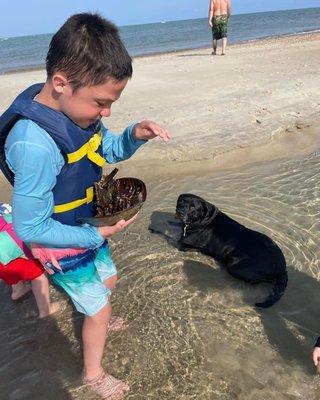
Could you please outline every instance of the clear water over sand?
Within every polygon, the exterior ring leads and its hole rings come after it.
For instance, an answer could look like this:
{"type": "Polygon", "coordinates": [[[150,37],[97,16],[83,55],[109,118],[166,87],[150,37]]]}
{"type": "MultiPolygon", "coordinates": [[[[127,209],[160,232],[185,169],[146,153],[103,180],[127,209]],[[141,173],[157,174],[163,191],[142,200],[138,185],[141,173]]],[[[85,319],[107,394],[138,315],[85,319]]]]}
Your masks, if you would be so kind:
{"type": "MultiPolygon", "coordinates": [[[[148,182],[149,198],[137,222],[127,231],[114,239],[111,244],[121,277],[117,291],[113,300],[115,313],[125,317],[130,326],[126,332],[110,335],[109,346],[104,359],[104,366],[111,372],[129,381],[132,389],[127,399],[186,399],[238,400],[302,399],[315,400],[319,398],[320,380],[315,376],[310,357],[310,350],[319,331],[319,267],[320,153],[315,153],[302,159],[251,166],[236,172],[197,174],[148,182]],[[249,227],[267,234],[278,243],[285,253],[289,274],[288,289],[280,302],[270,309],[260,311],[253,307],[254,302],[265,297],[269,289],[268,284],[252,286],[233,279],[210,258],[195,252],[179,252],[172,241],[148,230],[150,223],[165,230],[166,222],[173,215],[177,196],[185,192],[191,192],[204,197],[215,204],[223,211],[249,227]]],[[[4,399],[97,399],[87,388],[76,389],[76,382],[81,366],[79,343],[81,317],[73,313],[70,306],[56,319],[38,324],[32,316],[33,302],[31,298],[17,307],[8,302],[8,291],[3,289],[0,296],[3,309],[0,318],[2,364],[0,378],[1,392],[4,399]]],[[[175,238],[176,231],[168,231],[169,236],[175,238]]]]}

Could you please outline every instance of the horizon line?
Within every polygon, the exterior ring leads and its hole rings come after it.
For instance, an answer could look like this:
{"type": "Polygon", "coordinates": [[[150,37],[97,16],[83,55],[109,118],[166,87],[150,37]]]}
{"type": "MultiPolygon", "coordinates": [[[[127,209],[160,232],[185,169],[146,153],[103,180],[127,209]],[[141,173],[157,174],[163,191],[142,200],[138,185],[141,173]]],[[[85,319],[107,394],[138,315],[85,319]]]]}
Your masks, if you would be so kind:
{"type": "MultiPolygon", "coordinates": [[[[195,18],[180,19],[170,20],[164,20],[152,22],[146,22],[138,24],[139,23],[135,23],[124,25],[120,25],[116,24],[117,27],[120,28],[135,26],[147,25],[156,24],[161,24],[175,22],[179,22],[195,20],[202,19],[207,19],[207,17],[199,17],[195,18]]],[[[243,12],[232,14],[232,16],[241,15],[261,14],[266,13],[274,12],[274,13],[278,12],[289,11],[306,10],[311,9],[320,9],[320,7],[305,7],[303,8],[285,9],[269,10],[265,11],[243,12]]],[[[55,33],[53,32],[46,32],[44,33],[24,34],[16,36],[10,35],[0,36],[0,39],[4,39],[25,37],[29,36],[48,35],[52,35],[55,33]]],[[[115,22],[111,20],[113,23],[115,22]]]]}

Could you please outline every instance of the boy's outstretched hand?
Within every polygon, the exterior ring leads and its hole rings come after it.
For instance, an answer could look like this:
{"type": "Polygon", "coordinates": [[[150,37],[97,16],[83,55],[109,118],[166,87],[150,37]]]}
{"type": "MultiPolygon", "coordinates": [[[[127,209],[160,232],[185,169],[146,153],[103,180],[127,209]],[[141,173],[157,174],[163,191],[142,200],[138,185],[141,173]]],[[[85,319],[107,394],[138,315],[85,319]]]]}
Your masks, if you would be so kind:
{"type": "Polygon", "coordinates": [[[133,132],[136,139],[143,140],[149,140],[154,138],[159,137],[165,142],[167,142],[171,140],[171,136],[169,132],[154,122],[149,120],[145,120],[135,125],[134,130],[133,132]]]}
{"type": "Polygon", "coordinates": [[[110,238],[113,235],[121,231],[126,227],[136,220],[137,217],[139,213],[138,211],[131,219],[127,220],[128,221],[122,220],[118,221],[115,225],[111,226],[107,226],[99,227],[98,230],[101,235],[102,236],[106,239],[110,238]]]}

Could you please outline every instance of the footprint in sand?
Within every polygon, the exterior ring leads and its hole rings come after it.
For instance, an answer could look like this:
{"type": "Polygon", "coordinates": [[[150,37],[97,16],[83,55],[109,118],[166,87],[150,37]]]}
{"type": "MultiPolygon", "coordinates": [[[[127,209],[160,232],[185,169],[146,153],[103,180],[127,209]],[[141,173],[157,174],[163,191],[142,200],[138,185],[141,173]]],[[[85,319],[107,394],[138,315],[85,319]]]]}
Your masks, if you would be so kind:
{"type": "Polygon", "coordinates": [[[290,117],[290,116],[292,117],[299,118],[301,117],[301,113],[299,112],[291,111],[289,112],[284,113],[280,116],[283,117],[290,117]]]}

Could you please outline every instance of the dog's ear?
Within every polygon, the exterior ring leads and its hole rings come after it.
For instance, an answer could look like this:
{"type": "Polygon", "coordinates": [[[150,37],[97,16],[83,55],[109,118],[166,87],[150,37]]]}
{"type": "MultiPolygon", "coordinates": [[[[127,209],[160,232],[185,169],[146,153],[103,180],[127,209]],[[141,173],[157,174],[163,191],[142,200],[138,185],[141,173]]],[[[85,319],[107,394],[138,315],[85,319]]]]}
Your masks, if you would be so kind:
{"type": "Polygon", "coordinates": [[[182,194],[178,197],[176,210],[178,214],[182,217],[185,224],[200,223],[204,222],[205,223],[209,221],[214,212],[215,208],[216,207],[202,198],[196,195],[192,194],[182,194]]]}
{"type": "Polygon", "coordinates": [[[196,210],[197,217],[197,221],[200,222],[204,224],[210,223],[215,212],[216,207],[212,204],[208,202],[201,198],[199,198],[196,203],[197,212],[196,210]]]}
{"type": "Polygon", "coordinates": [[[213,207],[212,204],[208,203],[207,201],[203,201],[201,204],[201,210],[203,219],[204,218],[208,217],[211,213],[213,207]]]}

